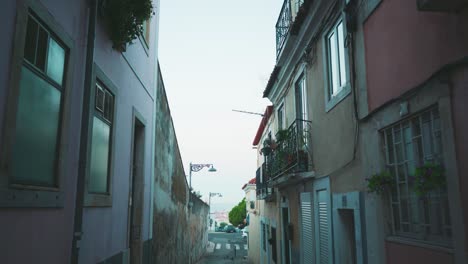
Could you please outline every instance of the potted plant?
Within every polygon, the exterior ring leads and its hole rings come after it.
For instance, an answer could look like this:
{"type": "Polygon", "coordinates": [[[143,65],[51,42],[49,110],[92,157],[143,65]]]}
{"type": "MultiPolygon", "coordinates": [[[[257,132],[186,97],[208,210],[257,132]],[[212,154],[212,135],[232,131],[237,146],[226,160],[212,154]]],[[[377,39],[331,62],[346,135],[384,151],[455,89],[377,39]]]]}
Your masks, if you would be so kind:
{"type": "Polygon", "coordinates": [[[289,131],[285,129],[281,130],[279,130],[276,135],[276,139],[278,143],[281,142],[286,141],[289,137],[289,131]]]}
{"type": "Polygon", "coordinates": [[[395,184],[395,178],[387,171],[383,171],[383,172],[376,174],[372,175],[372,177],[366,179],[367,183],[368,191],[370,193],[383,194],[391,190],[391,189],[395,184]]]}
{"type": "Polygon", "coordinates": [[[430,163],[426,163],[426,164],[416,169],[415,174],[413,187],[415,192],[418,196],[423,196],[431,191],[439,189],[445,186],[446,181],[445,180],[444,171],[442,166],[436,164],[430,163]]]}
{"type": "Polygon", "coordinates": [[[269,138],[266,138],[263,143],[263,148],[261,149],[261,153],[266,156],[271,154],[272,150],[276,148],[276,143],[273,139],[269,138]]]}
{"type": "Polygon", "coordinates": [[[153,8],[151,0],[104,0],[102,3],[100,12],[104,17],[109,35],[113,43],[113,48],[119,51],[125,51],[127,44],[131,44],[136,38],[143,33],[143,24],[146,20],[150,19],[153,13],[153,8]]]}

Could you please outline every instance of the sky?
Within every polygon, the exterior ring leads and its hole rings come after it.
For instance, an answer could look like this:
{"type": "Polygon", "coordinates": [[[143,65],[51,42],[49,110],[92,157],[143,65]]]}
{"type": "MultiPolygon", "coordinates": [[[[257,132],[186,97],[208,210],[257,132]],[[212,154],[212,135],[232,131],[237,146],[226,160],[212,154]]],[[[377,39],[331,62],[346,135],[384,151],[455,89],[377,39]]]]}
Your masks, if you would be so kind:
{"type": "Polygon", "coordinates": [[[208,201],[209,193],[221,193],[223,197],[211,197],[211,211],[224,210],[228,211],[246,196],[241,187],[256,175],[256,152],[251,145],[262,116],[233,112],[232,109],[263,113],[269,101],[261,97],[275,63],[275,26],[283,0],[238,0],[234,1],[216,0],[161,0],[159,46],[159,60],[186,175],[189,175],[189,163],[212,163],[218,172],[208,172],[208,168],[192,173],[192,183],[193,189],[201,192],[203,200],[208,201]]]}

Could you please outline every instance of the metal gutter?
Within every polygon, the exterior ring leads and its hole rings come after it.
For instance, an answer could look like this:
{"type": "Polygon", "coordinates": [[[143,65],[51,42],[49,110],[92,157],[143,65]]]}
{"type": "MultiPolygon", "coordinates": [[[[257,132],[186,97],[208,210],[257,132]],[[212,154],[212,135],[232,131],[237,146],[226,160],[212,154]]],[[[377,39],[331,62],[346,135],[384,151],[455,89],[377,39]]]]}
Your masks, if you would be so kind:
{"type": "Polygon", "coordinates": [[[81,133],[80,144],[79,161],[76,191],[74,224],[72,248],[71,263],[76,264],[79,262],[79,256],[80,244],[83,232],[82,233],[85,186],[85,181],[87,166],[87,159],[89,131],[90,101],[93,82],[93,73],[94,55],[98,1],[96,0],[90,0],[89,3],[88,29],[86,50],[85,73],[81,122],[81,133]]]}

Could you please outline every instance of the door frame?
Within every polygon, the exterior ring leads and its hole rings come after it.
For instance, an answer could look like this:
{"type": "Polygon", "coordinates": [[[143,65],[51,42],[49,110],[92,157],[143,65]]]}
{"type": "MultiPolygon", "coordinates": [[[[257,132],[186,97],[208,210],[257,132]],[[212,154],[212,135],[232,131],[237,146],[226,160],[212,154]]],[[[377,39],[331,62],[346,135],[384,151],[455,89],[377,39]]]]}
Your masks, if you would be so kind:
{"type": "Polygon", "coordinates": [[[145,157],[146,121],[138,110],[134,106],[132,110],[131,147],[129,162],[129,182],[128,205],[127,237],[127,246],[130,252],[129,257],[129,263],[142,263],[143,257],[143,242],[144,204],[144,192],[145,170],[145,157]],[[138,235],[136,239],[132,238],[135,236],[133,226],[135,226],[134,221],[138,221],[139,230],[137,230],[138,235]],[[135,210],[135,195],[138,195],[139,203],[139,208],[135,210]],[[139,166],[135,166],[135,155],[139,155],[139,166]],[[136,128],[142,129],[138,132],[142,135],[136,135],[136,128]],[[134,145],[137,139],[139,142],[134,145]],[[138,154],[134,152],[138,150],[138,154]],[[138,136],[141,138],[134,138],[138,136]]]}
{"type": "MultiPolygon", "coordinates": [[[[288,211],[288,220],[287,227],[288,229],[290,222],[291,224],[291,214],[289,206],[289,200],[287,196],[283,196],[285,201],[281,201],[280,207],[281,231],[282,235],[281,252],[281,257],[282,263],[286,263],[286,251],[284,245],[284,243],[286,239],[285,233],[287,232],[284,228],[285,226],[283,220],[283,210],[285,207],[288,211]]],[[[289,248],[289,263],[292,263],[292,255],[291,257],[292,252],[291,243],[292,245],[291,240],[288,240],[289,248]]]]}
{"type": "MultiPolygon", "coordinates": [[[[348,210],[353,210],[354,220],[354,224],[356,260],[357,264],[366,264],[367,262],[366,253],[367,255],[366,249],[365,222],[364,224],[365,218],[364,203],[364,195],[362,192],[354,191],[356,192],[340,193],[333,194],[333,225],[335,229],[334,236],[334,240],[338,242],[342,240],[340,236],[343,226],[340,221],[339,210],[347,209],[348,210]]],[[[342,245],[339,243],[335,243],[336,250],[334,250],[336,263],[341,263],[340,254],[339,255],[342,245]]]]}

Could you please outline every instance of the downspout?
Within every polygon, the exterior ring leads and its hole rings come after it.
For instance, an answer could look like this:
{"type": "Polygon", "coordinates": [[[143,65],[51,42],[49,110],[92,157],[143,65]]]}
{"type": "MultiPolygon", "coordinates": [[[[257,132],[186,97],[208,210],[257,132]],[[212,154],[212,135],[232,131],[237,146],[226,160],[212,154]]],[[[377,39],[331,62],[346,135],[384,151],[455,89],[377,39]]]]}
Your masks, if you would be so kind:
{"type": "Polygon", "coordinates": [[[93,82],[93,72],[94,54],[98,1],[96,0],[89,0],[89,5],[88,27],[86,51],[85,72],[85,76],[83,94],[83,98],[81,122],[81,133],[79,157],[78,175],[77,179],[76,194],[75,209],[74,226],[71,263],[76,264],[79,262],[79,252],[81,244],[82,235],[83,215],[85,188],[85,182],[87,167],[87,159],[89,131],[90,101],[93,82]]]}

